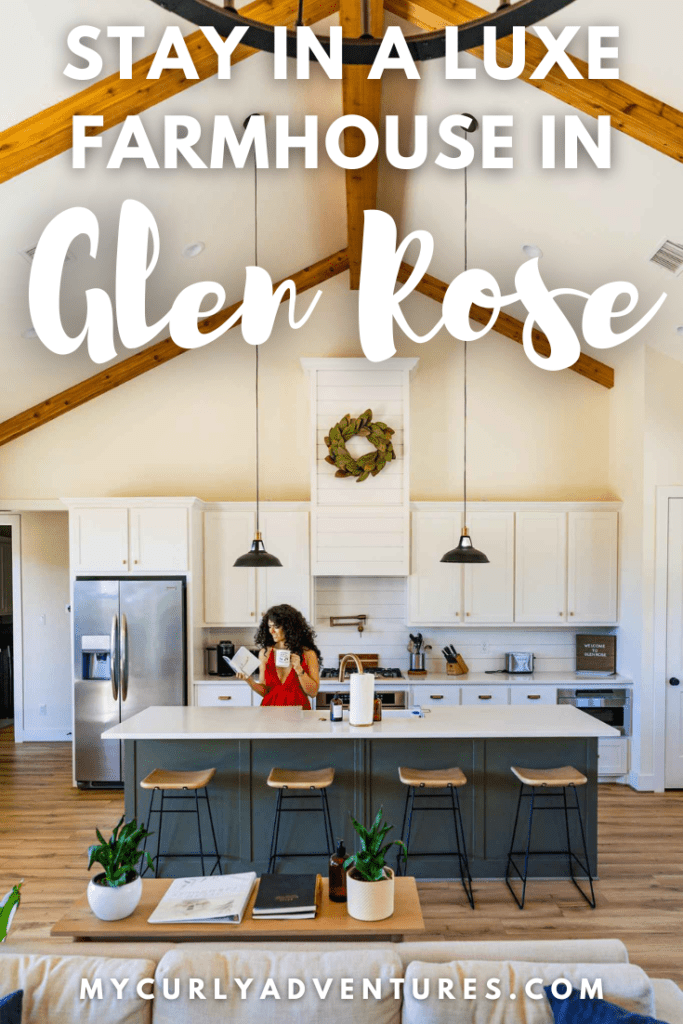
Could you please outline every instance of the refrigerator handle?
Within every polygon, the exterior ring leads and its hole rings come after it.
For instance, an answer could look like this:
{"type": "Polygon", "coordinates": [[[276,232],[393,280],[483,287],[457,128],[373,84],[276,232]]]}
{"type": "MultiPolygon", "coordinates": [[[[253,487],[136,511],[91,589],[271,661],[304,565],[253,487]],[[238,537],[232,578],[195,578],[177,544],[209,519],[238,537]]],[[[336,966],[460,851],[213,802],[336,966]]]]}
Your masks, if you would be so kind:
{"type": "Polygon", "coordinates": [[[119,682],[118,673],[118,616],[115,614],[112,619],[110,638],[110,673],[112,688],[112,694],[114,701],[118,701],[119,682]]]}
{"type": "Polygon", "coordinates": [[[122,612],[121,619],[121,630],[120,649],[121,655],[120,666],[120,683],[122,699],[125,703],[128,693],[128,667],[129,669],[128,658],[129,654],[128,647],[128,628],[126,615],[122,612]]]}

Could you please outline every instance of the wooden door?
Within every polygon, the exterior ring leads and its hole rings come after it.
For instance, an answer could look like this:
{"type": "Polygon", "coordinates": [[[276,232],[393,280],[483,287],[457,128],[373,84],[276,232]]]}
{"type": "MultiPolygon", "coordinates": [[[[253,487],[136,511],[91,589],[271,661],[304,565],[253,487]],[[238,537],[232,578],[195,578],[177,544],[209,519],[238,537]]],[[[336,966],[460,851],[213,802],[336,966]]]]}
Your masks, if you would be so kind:
{"type": "Polygon", "coordinates": [[[669,788],[683,788],[683,498],[669,498],[668,532],[667,632],[666,647],[666,731],[665,786],[669,788]]]}
{"type": "Polygon", "coordinates": [[[447,564],[440,561],[444,554],[456,546],[460,532],[461,512],[445,513],[419,510],[412,514],[412,570],[409,580],[409,624],[448,625],[460,624],[462,620],[462,566],[455,564],[447,564]]]}
{"type": "Polygon", "coordinates": [[[567,517],[565,512],[523,510],[516,514],[516,569],[515,592],[515,622],[564,624],[567,620],[566,609],[567,565],[566,561],[567,517]]]}
{"type": "Polygon", "coordinates": [[[611,510],[599,511],[588,510],[568,512],[568,619],[571,624],[581,625],[612,624],[617,623],[618,569],[618,512],[611,510]]]}
{"type": "Polygon", "coordinates": [[[514,512],[474,511],[468,515],[468,522],[474,546],[486,554],[490,564],[464,565],[464,590],[465,624],[480,623],[512,623],[514,619],[514,512]]]}
{"type": "Polygon", "coordinates": [[[234,561],[250,549],[255,533],[255,514],[249,510],[208,510],[204,514],[204,617],[206,625],[253,626],[256,620],[256,570],[252,568],[235,568],[234,561]]]}

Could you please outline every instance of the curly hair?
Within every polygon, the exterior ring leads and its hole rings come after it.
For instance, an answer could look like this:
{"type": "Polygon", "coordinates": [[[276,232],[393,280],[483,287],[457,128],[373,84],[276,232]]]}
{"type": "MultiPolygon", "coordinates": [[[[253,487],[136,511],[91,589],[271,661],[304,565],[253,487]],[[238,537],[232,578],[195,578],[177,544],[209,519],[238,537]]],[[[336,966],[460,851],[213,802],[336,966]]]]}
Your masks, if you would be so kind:
{"type": "Polygon", "coordinates": [[[255,636],[255,643],[261,649],[266,650],[274,645],[268,626],[269,621],[283,629],[285,646],[292,652],[303,658],[304,650],[311,650],[316,654],[318,661],[322,664],[322,656],[315,642],[315,632],[300,612],[289,604],[281,604],[272,607],[265,612],[255,636]]]}

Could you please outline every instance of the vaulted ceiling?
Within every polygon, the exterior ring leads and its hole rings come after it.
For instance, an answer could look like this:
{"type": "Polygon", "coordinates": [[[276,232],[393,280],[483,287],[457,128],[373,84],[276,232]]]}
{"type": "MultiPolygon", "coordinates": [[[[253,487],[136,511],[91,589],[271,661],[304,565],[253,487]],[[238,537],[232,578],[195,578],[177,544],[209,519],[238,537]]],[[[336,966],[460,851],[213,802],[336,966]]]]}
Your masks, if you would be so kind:
{"type": "MultiPolygon", "coordinates": [[[[228,113],[239,124],[249,112],[318,114],[323,126],[344,111],[362,113],[377,123],[381,114],[398,113],[404,120],[402,143],[409,149],[411,115],[425,112],[434,120],[466,109],[475,113],[512,113],[515,117],[515,170],[496,172],[470,169],[470,262],[490,270],[506,288],[522,258],[521,245],[530,242],[543,248],[542,270],[549,285],[591,290],[609,280],[626,279],[640,287],[642,310],[666,290],[670,299],[647,334],[647,343],[678,357],[682,339],[673,330],[683,319],[683,285],[646,262],[663,237],[683,240],[683,216],[679,201],[683,153],[683,95],[677,49],[683,22],[680,0],[649,0],[645,22],[642,5],[618,0],[578,0],[548,24],[619,24],[622,81],[571,82],[554,75],[534,88],[526,81],[496,83],[486,79],[476,54],[462,59],[479,70],[475,82],[445,82],[441,61],[423,65],[421,82],[407,82],[401,72],[386,73],[381,84],[366,83],[358,69],[346,70],[342,88],[315,69],[310,81],[273,82],[270,57],[240,48],[232,81],[217,81],[213,59],[192,25],[175,20],[150,0],[116,0],[116,24],[145,24],[148,38],[138,43],[136,74],[131,82],[119,82],[111,43],[100,47],[106,58],[102,77],[86,89],[61,74],[68,59],[65,38],[73,25],[112,23],[111,10],[78,0],[27,0],[10,8],[0,47],[3,86],[0,156],[2,247],[0,348],[5,371],[0,384],[0,444],[182,352],[170,341],[161,341],[125,361],[126,353],[96,376],[84,350],[66,358],[52,355],[37,341],[21,337],[29,324],[27,297],[28,266],[15,251],[35,243],[48,220],[70,204],[93,208],[112,241],[121,200],[134,196],[153,209],[162,233],[162,258],[150,286],[149,320],[162,314],[182,287],[194,280],[218,279],[237,300],[253,239],[251,176],[243,171],[105,171],[103,159],[94,159],[85,173],[72,170],[68,150],[73,113],[102,113],[105,117],[105,153],[126,113],[141,113],[151,137],[159,139],[161,118],[166,113],[189,113],[208,123],[215,113],[228,113]],[[543,113],[567,114],[573,108],[586,114],[611,113],[615,129],[611,170],[541,171],[537,131],[543,113]],[[147,82],[145,56],[152,53],[165,25],[179,22],[193,44],[201,82],[191,83],[168,71],[157,83],[147,82]],[[200,238],[207,243],[201,258],[190,263],[179,258],[182,245],[200,238]]],[[[376,204],[394,215],[402,232],[424,227],[433,233],[437,252],[421,291],[437,299],[462,265],[462,175],[428,165],[405,173],[380,162],[379,166],[346,173],[329,163],[316,170],[260,171],[260,261],[276,279],[297,273],[306,288],[350,268],[349,284],[357,284],[363,209],[376,204]]],[[[372,0],[373,23],[410,21],[424,29],[459,23],[481,10],[465,0],[385,0],[384,7],[372,0]]],[[[77,261],[67,266],[64,282],[64,320],[74,334],[83,312],[83,290],[94,285],[112,288],[113,243],[95,263],[76,242],[77,261]]],[[[358,32],[357,0],[306,0],[307,22],[340,19],[350,32],[358,32]]],[[[575,370],[590,380],[610,387],[609,353],[586,350],[575,370]]],[[[294,0],[253,0],[253,14],[275,22],[293,18],[294,0]]],[[[519,342],[521,307],[499,320],[498,332],[519,342]]],[[[581,32],[572,53],[583,60],[586,36],[581,32]]],[[[569,316],[580,321],[580,306],[568,304],[569,316]]]]}

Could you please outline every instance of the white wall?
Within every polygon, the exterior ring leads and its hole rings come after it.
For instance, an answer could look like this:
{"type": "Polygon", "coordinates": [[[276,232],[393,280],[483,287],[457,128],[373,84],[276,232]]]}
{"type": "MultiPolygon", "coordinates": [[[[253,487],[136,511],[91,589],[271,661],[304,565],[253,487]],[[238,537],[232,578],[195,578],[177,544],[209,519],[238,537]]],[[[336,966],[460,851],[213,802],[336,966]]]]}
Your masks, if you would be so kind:
{"type": "Polygon", "coordinates": [[[68,512],[32,512],[21,514],[22,551],[24,703],[24,740],[69,740],[72,727],[72,705],[70,617],[64,609],[69,602],[68,536],[68,512]],[[41,704],[45,706],[45,715],[40,713],[41,704]]]}

